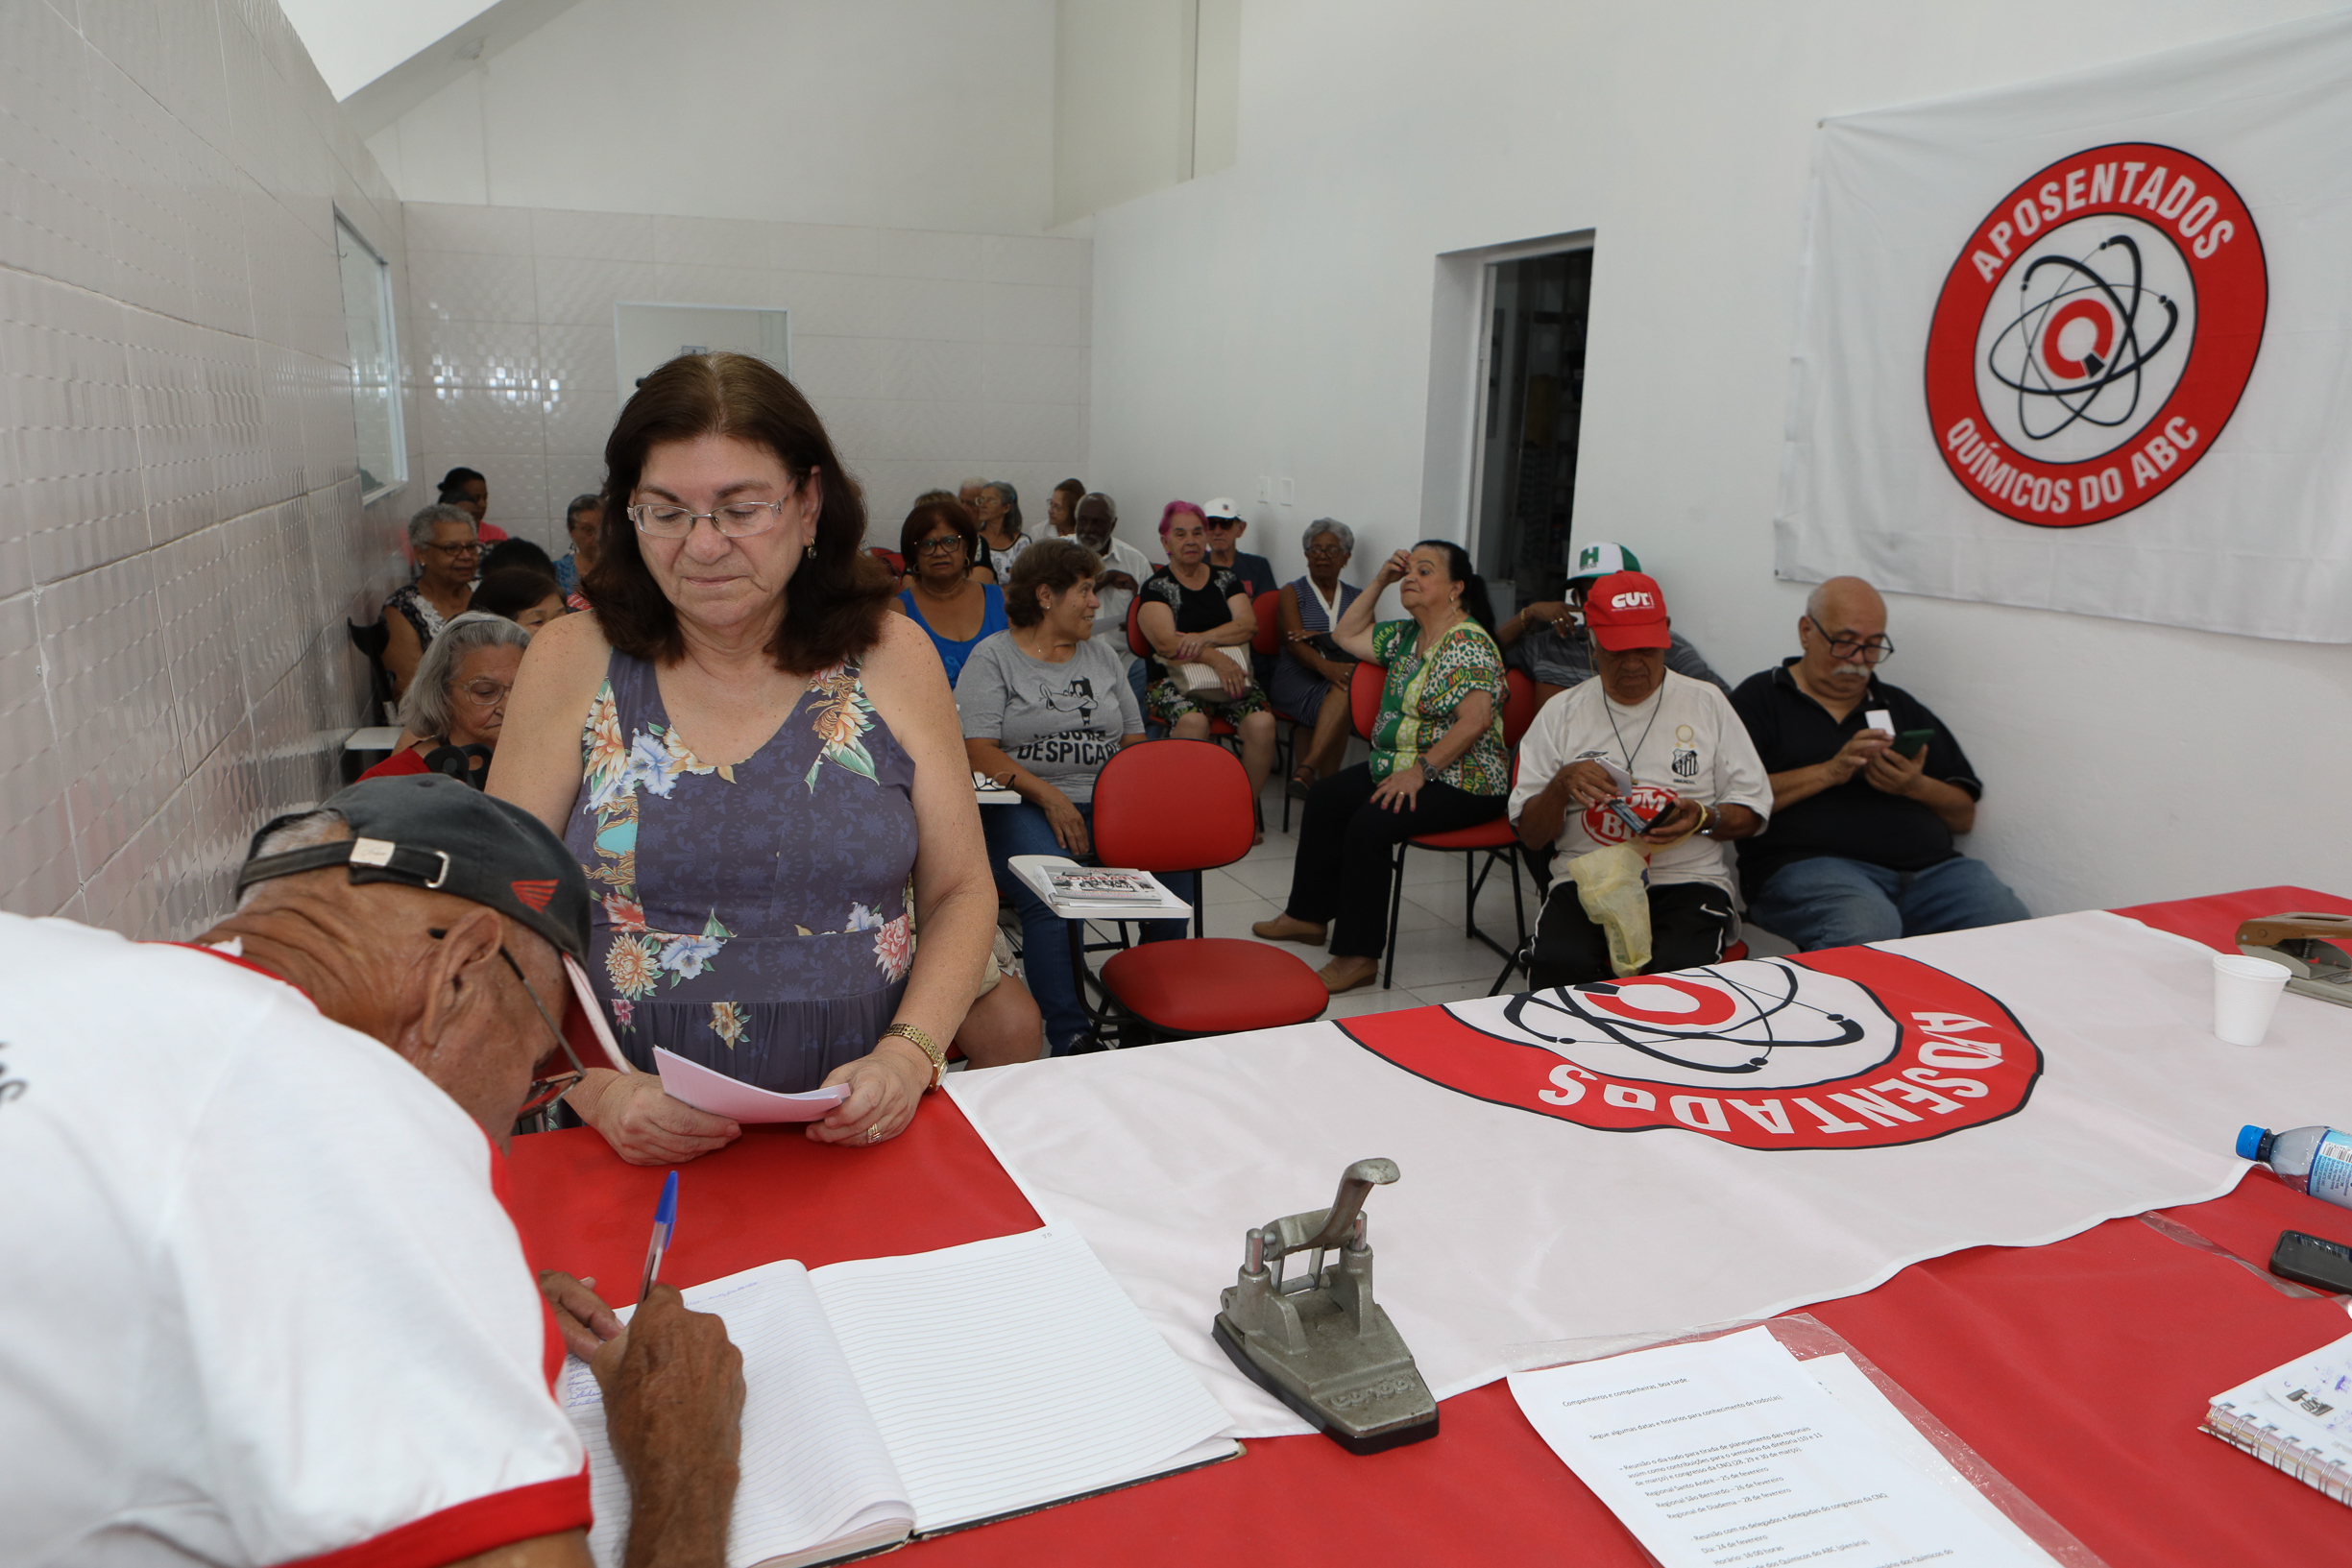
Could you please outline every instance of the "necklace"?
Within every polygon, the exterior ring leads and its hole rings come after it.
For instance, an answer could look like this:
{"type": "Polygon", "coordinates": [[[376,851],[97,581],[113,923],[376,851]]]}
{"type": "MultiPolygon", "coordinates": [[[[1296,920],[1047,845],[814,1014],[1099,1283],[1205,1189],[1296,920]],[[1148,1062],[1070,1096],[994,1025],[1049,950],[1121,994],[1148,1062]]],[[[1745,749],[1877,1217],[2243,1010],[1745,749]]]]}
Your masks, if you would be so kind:
{"type": "Polygon", "coordinates": [[[1626,749],[1614,716],[1614,706],[1610,702],[1605,688],[1603,691],[1604,711],[1609,719],[1612,734],[1624,757],[1626,772],[1630,775],[1635,771],[1634,755],[1644,746],[1662,708],[1664,684],[1662,676],[1659,689],[1653,696],[1653,712],[1634,748],[1626,749]]]}
{"type": "Polygon", "coordinates": [[[1432,629],[1424,629],[1416,644],[1415,653],[1417,658],[1424,658],[1454,629],[1467,619],[1467,615],[1457,606],[1452,609],[1452,617],[1442,626],[1432,629]]]}

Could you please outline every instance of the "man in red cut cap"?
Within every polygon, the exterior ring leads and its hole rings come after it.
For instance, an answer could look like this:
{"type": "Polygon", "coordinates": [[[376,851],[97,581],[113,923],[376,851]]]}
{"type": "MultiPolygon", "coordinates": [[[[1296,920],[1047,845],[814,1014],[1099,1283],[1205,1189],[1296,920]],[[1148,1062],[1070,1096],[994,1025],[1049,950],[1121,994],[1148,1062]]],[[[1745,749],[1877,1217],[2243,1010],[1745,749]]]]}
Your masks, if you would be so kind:
{"type": "MultiPolygon", "coordinates": [[[[1737,934],[1729,843],[1761,830],[1773,804],[1770,782],[1744,728],[1720,688],[1665,667],[1672,638],[1662,593],[1650,576],[1627,570],[1602,577],[1589,588],[1583,609],[1596,675],[1543,706],[1522,740],[1509,814],[1527,848],[1572,857],[1634,840],[1648,854],[1648,902],[1653,949],[1647,974],[1716,962],[1737,934]]],[[[1536,989],[1614,978],[1605,929],[1584,911],[1575,883],[1564,875],[1555,881],[1539,919],[1529,975],[1536,989]]]]}

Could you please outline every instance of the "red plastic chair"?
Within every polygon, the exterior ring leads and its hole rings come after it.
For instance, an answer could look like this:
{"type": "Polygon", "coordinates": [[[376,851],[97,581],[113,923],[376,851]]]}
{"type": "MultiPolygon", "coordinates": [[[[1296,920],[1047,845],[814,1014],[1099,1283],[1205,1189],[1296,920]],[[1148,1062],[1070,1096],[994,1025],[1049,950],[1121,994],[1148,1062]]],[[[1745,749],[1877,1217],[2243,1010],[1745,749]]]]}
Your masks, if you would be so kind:
{"type": "MultiPolygon", "coordinates": [[[[1507,961],[1503,974],[1506,978],[1529,944],[1519,875],[1520,843],[1506,812],[1488,822],[1468,828],[1414,836],[1397,844],[1392,875],[1392,894],[1383,988],[1392,985],[1398,940],[1397,923],[1401,905],[1402,878],[1407,849],[1416,848],[1465,855],[1465,935],[1482,942],[1507,961]],[[1498,860],[1509,867],[1517,937],[1515,946],[1507,948],[1477,926],[1475,901],[1498,860]]],[[[1518,760],[1515,750],[1512,759],[1512,782],[1515,785],[1518,760]]]]}
{"type": "MultiPolygon", "coordinates": [[[[1306,1023],[1321,1016],[1329,994],[1312,968],[1288,952],[1255,941],[1205,936],[1205,902],[1195,894],[1195,937],[1131,946],[1122,943],[1100,975],[1107,1008],[1095,1019],[1098,1028],[1118,1028],[1122,1013],[1154,1038],[1208,1035],[1306,1023]]],[[[1168,874],[1203,871],[1236,862],[1249,852],[1255,830],[1247,774],[1229,751],[1201,741],[1165,740],[1128,747],[1103,766],[1096,781],[1092,816],[1094,846],[1103,865],[1168,874]]],[[[1087,995],[1082,921],[1070,921],[1072,960],[1081,998],[1087,995]]]]}
{"type": "Polygon", "coordinates": [[[1350,688],[1351,723],[1357,736],[1370,743],[1376,724],[1387,674],[1386,666],[1366,662],[1357,663],[1352,676],[1350,688]]]}
{"type": "Polygon", "coordinates": [[[895,575],[903,577],[906,571],[904,560],[899,553],[880,546],[868,546],[868,553],[880,559],[890,567],[895,575]]]}

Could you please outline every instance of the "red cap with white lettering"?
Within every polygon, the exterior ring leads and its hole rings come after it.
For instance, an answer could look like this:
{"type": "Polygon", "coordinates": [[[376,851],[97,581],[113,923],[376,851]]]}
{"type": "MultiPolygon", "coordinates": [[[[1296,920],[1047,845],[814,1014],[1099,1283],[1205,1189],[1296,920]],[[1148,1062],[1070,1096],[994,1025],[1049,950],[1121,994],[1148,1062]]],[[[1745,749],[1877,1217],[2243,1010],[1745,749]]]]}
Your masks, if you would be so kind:
{"type": "Polygon", "coordinates": [[[1644,573],[1628,571],[1604,576],[1591,583],[1583,606],[1586,624],[1601,646],[1613,652],[1644,648],[1665,648],[1670,646],[1667,614],[1661,592],[1654,579],[1644,573]]]}

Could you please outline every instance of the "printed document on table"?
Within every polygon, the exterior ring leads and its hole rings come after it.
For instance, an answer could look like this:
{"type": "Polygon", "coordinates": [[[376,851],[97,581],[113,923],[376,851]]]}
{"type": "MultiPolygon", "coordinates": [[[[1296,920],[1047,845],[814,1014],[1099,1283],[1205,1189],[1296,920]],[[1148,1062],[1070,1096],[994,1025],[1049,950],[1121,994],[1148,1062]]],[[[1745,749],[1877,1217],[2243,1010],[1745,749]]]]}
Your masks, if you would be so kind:
{"type": "Polygon", "coordinates": [[[1834,1397],[1761,1326],[1716,1339],[1511,1376],[1512,1393],[1541,1436],[1666,1568],[1770,1568],[1802,1562],[1870,1568],[1933,1562],[1940,1568],[2049,1568],[2051,1559],[2013,1528],[2005,1532],[1945,1484],[1897,1456],[1865,1419],[1834,1397]]]}

